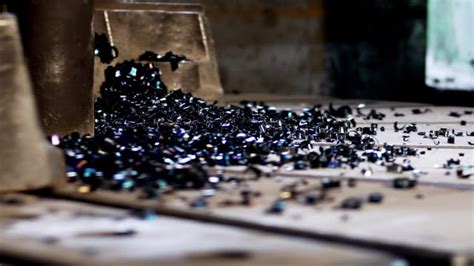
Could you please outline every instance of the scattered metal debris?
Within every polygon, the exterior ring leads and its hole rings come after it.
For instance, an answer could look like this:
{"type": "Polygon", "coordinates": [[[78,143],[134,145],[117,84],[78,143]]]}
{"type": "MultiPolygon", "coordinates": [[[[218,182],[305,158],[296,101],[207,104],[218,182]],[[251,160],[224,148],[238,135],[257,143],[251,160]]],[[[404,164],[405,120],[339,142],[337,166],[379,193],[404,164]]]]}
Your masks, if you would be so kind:
{"type": "Polygon", "coordinates": [[[415,187],[417,183],[417,180],[404,177],[399,177],[401,178],[397,178],[393,179],[392,184],[394,188],[399,189],[410,189],[415,187]]]}
{"type": "Polygon", "coordinates": [[[462,116],[460,113],[456,112],[450,112],[448,115],[452,117],[458,118],[462,116]]]}
{"type": "Polygon", "coordinates": [[[101,34],[95,33],[95,46],[94,55],[98,57],[102,63],[109,64],[116,58],[118,57],[119,53],[118,49],[114,46],[111,45],[105,33],[101,34]]]}
{"type": "Polygon", "coordinates": [[[322,178],[321,181],[322,188],[325,189],[339,188],[341,187],[341,183],[340,180],[335,180],[331,178],[322,178]]]}
{"type": "Polygon", "coordinates": [[[394,131],[397,132],[402,130],[406,127],[404,126],[399,127],[398,125],[398,122],[394,122],[394,126],[393,124],[394,128],[394,131]]]}
{"type": "Polygon", "coordinates": [[[412,113],[415,115],[429,113],[427,112],[432,112],[432,110],[428,108],[426,108],[423,110],[416,108],[418,109],[412,109],[412,113]]]}
{"type": "Polygon", "coordinates": [[[325,197],[324,191],[316,189],[307,193],[304,198],[304,203],[307,205],[313,205],[320,201],[324,199],[325,197]]]}
{"type": "Polygon", "coordinates": [[[380,203],[382,202],[384,198],[383,194],[377,192],[373,192],[368,195],[367,200],[370,203],[380,203]]]}
{"type": "Polygon", "coordinates": [[[468,165],[463,166],[459,166],[456,170],[456,174],[458,178],[463,179],[467,179],[471,176],[474,175],[474,165],[468,165]]]}
{"type": "MultiPolygon", "coordinates": [[[[105,72],[106,77],[95,105],[96,134],[82,136],[75,132],[63,137],[54,136],[50,139],[58,147],[62,148],[66,157],[68,181],[78,183],[79,193],[89,193],[99,189],[118,191],[128,191],[139,190],[141,200],[154,200],[164,194],[183,189],[201,189],[201,196],[185,202],[192,208],[208,208],[210,198],[220,191],[222,182],[232,184],[240,191],[240,200],[222,200],[218,206],[251,206],[260,193],[246,187],[247,183],[256,181],[264,176],[279,181],[271,171],[264,172],[259,166],[272,167],[273,171],[285,167],[288,171],[321,168],[357,168],[363,161],[386,166],[387,172],[398,173],[411,171],[416,178],[426,173],[415,169],[409,160],[404,160],[402,164],[394,162],[397,157],[417,156],[417,150],[406,146],[380,145],[376,137],[378,131],[384,132],[386,128],[373,122],[368,126],[356,127],[354,116],[369,120],[383,120],[386,115],[373,109],[366,114],[362,111],[366,106],[360,103],[356,108],[356,115],[349,105],[334,107],[331,102],[326,111],[320,104],[309,107],[298,113],[290,110],[279,111],[274,107],[256,101],[243,101],[238,105],[220,106],[178,91],[169,92],[161,77],[161,70],[152,62],[169,62],[173,71],[188,58],[168,52],[163,56],[147,50],[137,61],[126,61],[107,68],[105,72]],[[217,166],[246,166],[242,176],[211,175],[209,170],[217,166]],[[328,146],[317,146],[318,142],[332,143],[328,146]]],[[[322,178],[320,187],[302,189],[300,184],[284,185],[267,213],[282,214],[288,201],[297,201],[306,205],[314,205],[333,196],[325,194],[335,188],[341,188],[341,181],[333,178],[322,178]]],[[[412,123],[404,125],[394,122],[394,132],[403,132],[403,141],[408,141],[412,132],[439,143],[438,136],[448,137],[448,143],[454,143],[456,137],[461,133],[442,128],[428,132],[419,132],[416,124],[412,123]]],[[[416,186],[417,179],[402,177],[393,179],[393,187],[397,189],[408,189],[416,186]]],[[[351,197],[342,201],[340,207],[344,209],[360,209],[365,199],[351,197]]],[[[367,198],[367,202],[378,203],[383,201],[382,193],[370,193],[367,198]]],[[[148,219],[156,214],[145,210],[133,214],[142,219],[148,219]]],[[[108,62],[114,52],[102,52],[111,48],[99,43],[106,48],[97,48],[108,62]]],[[[372,168],[364,166],[361,172],[366,178],[373,175],[372,168]]],[[[429,108],[411,110],[416,115],[431,112],[429,108]]],[[[357,179],[348,179],[348,187],[357,186],[357,179]]],[[[402,117],[406,114],[394,112],[395,117],[402,117]]],[[[457,117],[458,113],[452,112],[451,116],[457,117]]]]}
{"type": "Polygon", "coordinates": [[[286,208],[286,202],[282,199],[277,199],[273,204],[267,211],[267,213],[272,214],[282,214],[286,208]]]}
{"type": "Polygon", "coordinates": [[[177,55],[169,51],[163,55],[163,56],[156,53],[150,51],[146,51],[145,53],[139,56],[139,60],[141,61],[162,62],[169,62],[171,66],[172,71],[174,71],[178,69],[180,63],[190,60],[185,57],[185,56],[181,55],[177,55]]]}

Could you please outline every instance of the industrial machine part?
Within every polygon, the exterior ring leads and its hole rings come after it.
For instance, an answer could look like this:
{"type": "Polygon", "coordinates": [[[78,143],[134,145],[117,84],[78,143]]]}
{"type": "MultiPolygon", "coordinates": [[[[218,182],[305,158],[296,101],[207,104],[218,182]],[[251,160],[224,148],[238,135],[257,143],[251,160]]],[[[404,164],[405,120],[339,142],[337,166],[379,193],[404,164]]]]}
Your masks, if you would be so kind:
{"type": "MultiPolygon", "coordinates": [[[[179,68],[174,73],[168,63],[157,63],[161,70],[163,80],[171,90],[182,89],[206,100],[217,100],[222,96],[223,91],[219,77],[213,39],[211,35],[208,23],[202,6],[197,4],[129,3],[121,3],[117,1],[95,1],[94,30],[100,34],[106,33],[113,47],[118,48],[119,54],[112,64],[139,57],[144,51],[150,51],[161,54],[171,51],[176,54],[184,54],[190,61],[181,64],[179,68]]],[[[109,65],[101,63],[97,57],[95,65],[94,90],[97,94],[104,79],[104,71],[109,65]]]]}
{"type": "Polygon", "coordinates": [[[64,135],[76,131],[84,134],[93,132],[93,50],[93,36],[92,27],[93,5],[92,0],[50,0],[46,1],[26,0],[15,11],[19,16],[26,54],[34,88],[35,95],[38,103],[40,118],[46,133],[64,135]]]}
{"type": "Polygon", "coordinates": [[[38,121],[34,98],[30,83],[21,48],[20,37],[15,16],[7,14],[0,14],[0,21],[0,138],[0,192],[33,189],[41,188],[52,184],[55,177],[64,175],[64,163],[61,152],[47,143],[38,121]]]}

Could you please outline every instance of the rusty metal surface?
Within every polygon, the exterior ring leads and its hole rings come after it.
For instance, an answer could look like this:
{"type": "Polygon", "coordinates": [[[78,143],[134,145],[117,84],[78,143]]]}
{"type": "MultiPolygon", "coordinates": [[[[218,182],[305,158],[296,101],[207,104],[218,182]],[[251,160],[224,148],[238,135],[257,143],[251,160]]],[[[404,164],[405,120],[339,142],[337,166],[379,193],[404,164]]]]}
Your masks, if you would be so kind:
{"type": "Polygon", "coordinates": [[[17,24],[14,15],[0,15],[0,135],[0,192],[41,188],[51,184],[54,178],[60,176],[64,169],[64,165],[61,152],[48,145],[39,124],[32,90],[23,57],[17,24]]]}
{"type": "Polygon", "coordinates": [[[24,8],[20,10],[25,49],[42,123],[47,134],[57,133],[62,135],[77,131],[81,133],[93,133],[93,50],[92,19],[93,7],[92,0],[54,0],[44,1],[24,0],[24,8]]]}
{"type": "MultiPolygon", "coordinates": [[[[96,3],[94,18],[94,30],[99,33],[107,33],[107,25],[104,12],[107,12],[113,43],[119,50],[119,57],[111,64],[135,58],[147,50],[163,54],[170,50],[178,54],[183,54],[193,61],[181,65],[173,74],[168,64],[159,64],[163,74],[163,79],[170,89],[181,89],[194,95],[209,100],[215,100],[221,97],[223,92],[218,72],[213,40],[209,28],[208,22],[200,5],[172,4],[129,4],[110,1],[101,1],[96,3]]],[[[95,64],[95,72],[94,91],[97,93],[104,79],[103,73],[107,65],[101,64],[97,58],[95,64]]]]}

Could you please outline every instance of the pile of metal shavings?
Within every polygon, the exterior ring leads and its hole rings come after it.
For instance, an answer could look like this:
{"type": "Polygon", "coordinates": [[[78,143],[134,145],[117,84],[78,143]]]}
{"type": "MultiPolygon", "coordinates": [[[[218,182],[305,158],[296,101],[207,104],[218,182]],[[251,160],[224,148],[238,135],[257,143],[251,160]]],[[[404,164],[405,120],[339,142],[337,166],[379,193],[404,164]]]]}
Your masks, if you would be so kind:
{"type": "MultiPolygon", "coordinates": [[[[105,71],[105,79],[95,103],[95,135],[81,135],[76,132],[63,137],[55,136],[50,137],[52,144],[63,149],[66,160],[68,182],[79,183],[78,192],[86,193],[99,189],[122,191],[139,190],[145,199],[155,198],[162,194],[181,189],[200,189],[215,193],[222,182],[240,182],[239,178],[209,173],[213,166],[243,165],[255,170],[255,165],[269,165],[277,168],[290,165],[292,169],[356,167],[363,161],[382,165],[394,163],[396,157],[416,156],[417,150],[405,146],[377,145],[375,138],[378,128],[377,124],[362,128],[356,128],[352,107],[346,106],[335,108],[330,104],[327,110],[318,105],[304,109],[299,113],[289,110],[280,111],[261,102],[244,101],[237,105],[222,106],[194,97],[179,90],[169,92],[161,79],[161,71],[152,61],[179,64],[187,58],[169,53],[163,56],[148,52],[141,56],[139,61],[127,61],[108,67],[105,71]],[[318,146],[316,142],[328,142],[334,145],[326,147],[318,146]]],[[[356,115],[383,120],[384,115],[373,110],[367,116],[358,110],[356,115]]],[[[191,202],[191,207],[205,207],[207,203],[203,197],[191,202]]],[[[284,208],[280,198],[268,212],[275,213],[284,208]]],[[[307,202],[315,202],[315,196],[310,193],[307,202]]],[[[255,181],[262,173],[255,173],[255,181]]]]}

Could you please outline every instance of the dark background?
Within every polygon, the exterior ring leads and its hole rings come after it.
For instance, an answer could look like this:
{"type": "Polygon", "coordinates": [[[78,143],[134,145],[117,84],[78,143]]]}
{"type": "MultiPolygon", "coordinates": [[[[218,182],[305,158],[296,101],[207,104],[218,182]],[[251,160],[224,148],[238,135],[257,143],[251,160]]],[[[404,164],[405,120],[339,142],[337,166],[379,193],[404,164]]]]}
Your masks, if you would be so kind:
{"type": "MultiPolygon", "coordinates": [[[[427,26],[427,0],[226,0],[162,0],[161,2],[193,2],[202,3],[205,7],[215,41],[222,83],[226,92],[259,93],[268,93],[286,95],[322,95],[346,98],[377,99],[424,102],[442,105],[457,105],[474,106],[474,91],[442,91],[430,88],[425,85],[425,65],[427,26]]],[[[9,0],[9,10],[21,9],[21,0],[9,0]]]]}
{"type": "Polygon", "coordinates": [[[346,98],[366,98],[426,102],[444,105],[474,105],[474,92],[458,91],[441,91],[430,88],[425,85],[425,65],[427,26],[427,0],[364,0],[356,1],[334,0],[326,0],[325,4],[326,16],[326,39],[327,45],[329,80],[330,90],[334,96],[346,98]]]}

